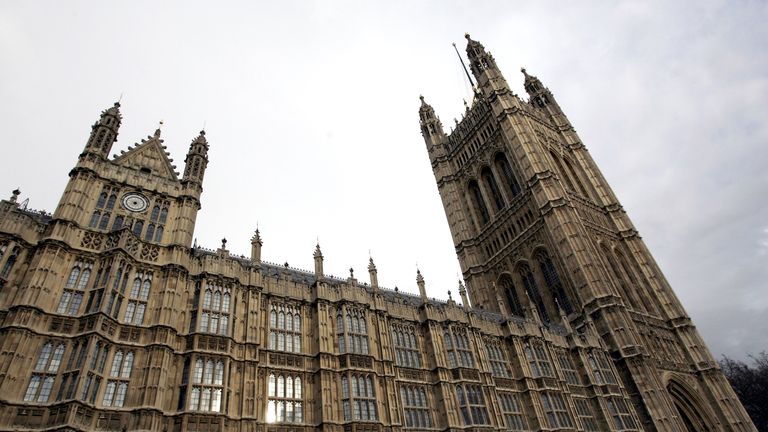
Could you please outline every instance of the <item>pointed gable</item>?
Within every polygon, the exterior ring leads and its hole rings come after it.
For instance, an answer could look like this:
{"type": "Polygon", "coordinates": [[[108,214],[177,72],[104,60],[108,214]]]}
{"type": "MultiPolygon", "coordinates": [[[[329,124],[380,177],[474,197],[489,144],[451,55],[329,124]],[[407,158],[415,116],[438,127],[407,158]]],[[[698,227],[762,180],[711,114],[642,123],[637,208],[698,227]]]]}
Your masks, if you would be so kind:
{"type": "Polygon", "coordinates": [[[129,147],[128,151],[124,152],[114,159],[114,163],[137,170],[148,171],[155,175],[177,181],[178,177],[175,171],[175,166],[172,165],[172,161],[167,154],[158,133],[146,140],[142,140],[142,143],[133,148],[129,147]]]}

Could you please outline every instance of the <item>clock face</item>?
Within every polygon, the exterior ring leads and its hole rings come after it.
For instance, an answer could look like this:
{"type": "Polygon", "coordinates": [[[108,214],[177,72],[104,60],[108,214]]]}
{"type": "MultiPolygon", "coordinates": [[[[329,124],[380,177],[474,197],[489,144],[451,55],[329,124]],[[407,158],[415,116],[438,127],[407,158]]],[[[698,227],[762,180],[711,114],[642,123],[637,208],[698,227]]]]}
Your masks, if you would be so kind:
{"type": "Polygon", "coordinates": [[[122,199],[122,204],[125,209],[134,212],[141,212],[147,209],[148,205],[148,201],[147,198],[140,194],[136,193],[129,193],[124,195],[122,199]]]}

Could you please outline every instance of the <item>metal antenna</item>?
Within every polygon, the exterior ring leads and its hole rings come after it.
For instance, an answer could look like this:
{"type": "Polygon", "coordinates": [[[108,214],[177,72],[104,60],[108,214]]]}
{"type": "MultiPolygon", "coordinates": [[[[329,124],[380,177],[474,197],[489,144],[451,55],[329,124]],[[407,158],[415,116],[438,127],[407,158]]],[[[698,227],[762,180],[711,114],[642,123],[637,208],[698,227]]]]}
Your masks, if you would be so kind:
{"type": "Polygon", "coordinates": [[[462,57],[461,56],[457,48],[455,43],[452,44],[458,56],[464,71],[473,89],[475,85],[467,69],[462,57]]]}

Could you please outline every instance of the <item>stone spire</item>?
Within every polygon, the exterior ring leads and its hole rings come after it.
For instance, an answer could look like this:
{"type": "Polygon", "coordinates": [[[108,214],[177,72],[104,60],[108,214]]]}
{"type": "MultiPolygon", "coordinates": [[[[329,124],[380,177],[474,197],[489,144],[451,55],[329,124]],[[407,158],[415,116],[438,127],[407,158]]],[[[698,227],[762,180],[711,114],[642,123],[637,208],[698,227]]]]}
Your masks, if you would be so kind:
{"type": "Polygon", "coordinates": [[[378,283],[377,273],[377,269],[372,258],[370,256],[369,258],[369,262],[368,269],[370,278],[370,282],[372,289],[373,287],[374,292],[378,291],[379,286],[378,283]]]}
{"type": "Polygon", "coordinates": [[[542,108],[552,103],[553,99],[551,92],[545,87],[537,77],[528,74],[525,68],[520,68],[524,76],[524,87],[529,97],[530,102],[536,106],[542,108]]]}
{"type": "Polygon", "coordinates": [[[254,234],[251,239],[251,260],[258,263],[261,262],[261,252],[263,243],[258,228],[257,228],[254,234]]]}
{"type": "Polygon", "coordinates": [[[419,269],[417,269],[417,275],[416,280],[420,295],[423,301],[426,302],[427,300],[427,296],[425,286],[425,281],[419,269]]]}
{"type": "Polygon", "coordinates": [[[316,245],[315,250],[313,254],[315,270],[315,276],[318,281],[323,279],[324,275],[323,266],[323,256],[320,248],[319,241],[316,245]]]}
{"type": "Polygon", "coordinates": [[[204,176],[208,161],[208,151],[209,147],[204,130],[191,142],[185,161],[185,167],[183,181],[196,183],[201,186],[203,181],[204,176]]]}
{"type": "Polygon", "coordinates": [[[442,145],[446,138],[442,125],[433,108],[424,100],[424,96],[420,96],[421,104],[419,110],[419,115],[421,130],[431,161],[444,153],[442,145]]]}
{"type": "Polygon", "coordinates": [[[107,158],[114,142],[116,141],[122,118],[121,114],[119,110],[120,102],[115,102],[113,106],[101,112],[99,120],[93,126],[83,154],[94,154],[102,157],[107,158]]]}
{"type": "Polygon", "coordinates": [[[462,280],[460,278],[459,283],[458,292],[459,292],[462,302],[463,307],[467,309],[469,309],[471,306],[468,299],[466,289],[462,280]]]}
{"type": "Polygon", "coordinates": [[[494,91],[510,91],[506,81],[496,64],[495,60],[491,54],[485,50],[484,46],[479,42],[472,39],[469,34],[464,34],[467,41],[466,51],[472,72],[477,80],[479,88],[486,97],[494,91]]]}

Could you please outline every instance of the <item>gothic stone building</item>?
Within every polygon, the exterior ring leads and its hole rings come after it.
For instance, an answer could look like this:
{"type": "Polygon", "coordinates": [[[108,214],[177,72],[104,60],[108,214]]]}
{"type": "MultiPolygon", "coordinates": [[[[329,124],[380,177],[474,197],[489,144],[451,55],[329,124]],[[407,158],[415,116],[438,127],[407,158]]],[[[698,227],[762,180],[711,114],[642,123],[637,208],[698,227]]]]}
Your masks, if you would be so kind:
{"type": "Polygon", "coordinates": [[[122,121],[118,104],[104,111],[94,126],[53,215],[31,211],[17,202],[18,191],[0,203],[0,430],[222,431],[572,431],[755,431],[754,427],[680,303],[554,97],[536,77],[525,74],[526,101],[513,94],[492,57],[481,44],[468,38],[467,55],[477,83],[475,99],[453,131],[446,135],[432,108],[421,98],[420,124],[466,283],[458,288],[462,304],[427,299],[422,276],[417,274],[418,296],[379,287],[374,262],[369,264],[369,282],[324,276],[321,248],[316,248],[314,273],[261,261],[262,240],[256,230],[249,258],[231,255],[225,246],[211,251],[192,244],[210,146],[203,132],[191,142],[182,177],[175,172],[158,132],[116,157],[108,157],[122,121]]]}

